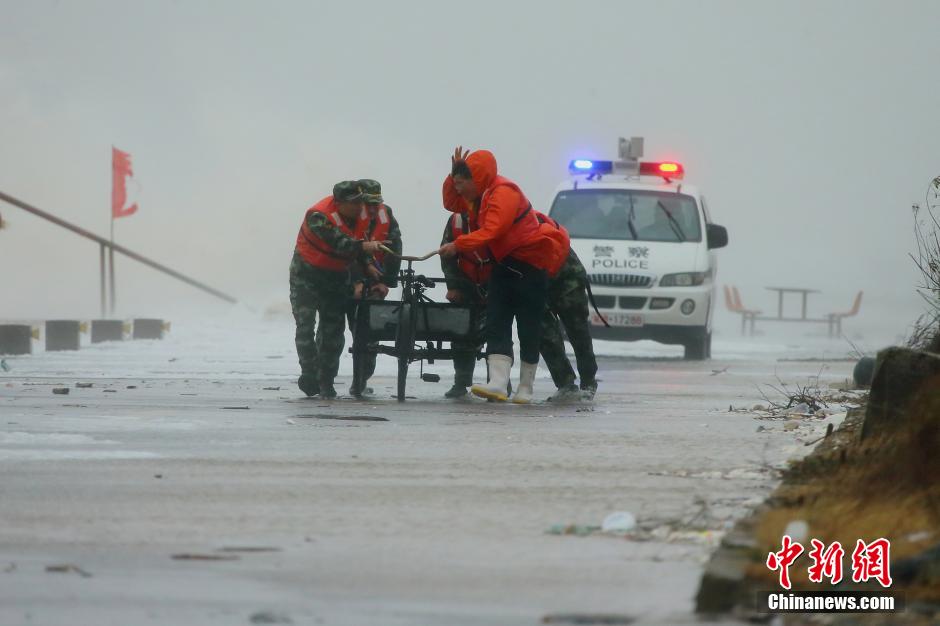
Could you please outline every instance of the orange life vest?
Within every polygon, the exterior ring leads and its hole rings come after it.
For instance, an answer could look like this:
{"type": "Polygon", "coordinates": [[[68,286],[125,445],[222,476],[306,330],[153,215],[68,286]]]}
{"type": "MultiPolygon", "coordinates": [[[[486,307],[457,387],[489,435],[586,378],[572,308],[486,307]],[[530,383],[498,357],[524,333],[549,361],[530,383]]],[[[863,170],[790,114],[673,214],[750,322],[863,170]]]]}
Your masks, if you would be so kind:
{"type": "Polygon", "coordinates": [[[337,209],[333,196],[328,196],[307,210],[296,241],[296,250],[306,262],[317,267],[333,271],[345,271],[355,258],[337,252],[325,241],[316,235],[308,226],[308,218],[313,211],[325,214],[334,225],[350,238],[361,240],[373,239],[384,240],[388,233],[390,221],[384,205],[380,205],[376,217],[376,225],[372,232],[367,233],[372,218],[368,210],[364,209],[357,218],[354,228],[349,227],[337,209]]]}
{"type": "MultiPolygon", "coordinates": [[[[483,285],[488,282],[492,269],[492,258],[489,251],[485,246],[469,252],[458,252],[457,257],[458,266],[464,275],[476,285],[483,285]]],[[[450,222],[452,241],[461,235],[469,233],[477,228],[475,216],[469,212],[465,213],[456,213],[451,217],[450,222]]]]}
{"type": "Polygon", "coordinates": [[[520,199],[512,225],[508,231],[490,242],[489,246],[494,259],[498,262],[511,254],[513,250],[525,244],[538,235],[540,225],[532,209],[531,204],[517,185],[503,176],[497,175],[490,186],[485,190],[479,201],[480,211],[478,219],[480,224],[485,221],[488,197],[494,189],[500,186],[507,186],[515,190],[519,195],[520,199]]]}

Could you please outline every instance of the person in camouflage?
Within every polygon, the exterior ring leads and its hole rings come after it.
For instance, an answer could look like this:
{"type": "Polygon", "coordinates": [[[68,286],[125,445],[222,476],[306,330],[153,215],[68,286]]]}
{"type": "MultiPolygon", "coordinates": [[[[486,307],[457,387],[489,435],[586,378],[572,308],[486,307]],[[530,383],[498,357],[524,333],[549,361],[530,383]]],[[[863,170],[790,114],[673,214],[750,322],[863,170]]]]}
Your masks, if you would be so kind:
{"type": "MultiPolygon", "coordinates": [[[[579,398],[593,399],[597,386],[596,379],[597,365],[588,323],[587,273],[574,251],[570,249],[568,257],[557,275],[549,279],[547,302],[548,306],[542,318],[542,338],[540,344],[540,353],[558,390],[552,399],[556,401],[579,398]],[[559,322],[562,324],[575,353],[580,381],[580,389],[575,383],[575,373],[566,355],[564,341],[559,322]]],[[[482,307],[485,295],[485,284],[477,285],[461,270],[456,257],[442,258],[441,265],[447,284],[447,299],[452,302],[469,302],[482,307]]],[[[445,397],[456,398],[464,396],[471,385],[477,352],[483,344],[482,339],[477,343],[453,343],[454,348],[466,349],[468,353],[454,359],[454,385],[445,393],[445,397]]],[[[454,220],[459,218],[462,226],[469,228],[468,216],[456,213],[450,217],[445,227],[441,246],[454,240],[454,220]]],[[[536,212],[540,221],[550,219],[536,212]]]]}
{"type": "Polygon", "coordinates": [[[585,268],[574,251],[570,250],[568,257],[558,274],[548,282],[548,307],[542,321],[542,341],[539,350],[559,391],[553,396],[554,400],[572,399],[578,395],[592,400],[597,390],[596,376],[597,364],[588,322],[589,315],[587,290],[588,280],[585,268]],[[575,353],[580,385],[580,389],[574,384],[575,374],[566,355],[559,320],[575,353]]]}
{"type": "MultiPolygon", "coordinates": [[[[449,257],[441,257],[441,266],[447,286],[446,300],[455,303],[468,304],[478,309],[479,334],[477,340],[461,341],[452,342],[451,347],[456,353],[453,359],[455,376],[453,385],[444,395],[448,398],[458,398],[466,396],[471,385],[477,357],[485,342],[484,330],[486,317],[485,312],[485,284],[477,284],[460,269],[457,255],[449,257]]],[[[454,213],[447,221],[442,239],[441,245],[453,242],[455,230],[469,230],[468,226],[464,228],[466,216],[454,213]],[[455,229],[455,220],[459,220],[459,227],[455,229]]]]}
{"type": "MultiPolygon", "coordinates": [[[[370,261],[363,265],[354,265],[351,269],[351,280],[353,287],[353,296],[347,311],[350,328],[353,328],[357,308],[355,302],[361,299],[384,300],[390,289],[396,286],[401,262],[400,256],[403,249],[400,227],[390,207],[384,203],[380,183],[372,179],[362,179],[358,181],[363,193],[363,198],[372,221],[368,232],[374,233],[380,222],[386,219],[388,228],[381,238],[388,241],[387,247],[396,254],[391,256],[382,252],[376,253],[370,261]]],[[[355,397],[372,394],[373,390],[365,384],[374,373],[376,362],[376,354],[368,353],[363,356],[363,369],[361,379],[357,385],[355,380],[350,386],[349,394],[355,397]]]]}
{"type": "Polygon", "coordinates": [[[319,394],[324,398],[334,398],[336,394],[333,384],[344,343],[346,306],[351,290],[349,276],[352,264],[368,264],[383,242],[367,240],[366,234],[370,231],[362,190],[358,181],[342,181],[334,186],[332,194],[309,209],[301,226],[290,267],[290,300],[296,324],[295,342],[301,370],[298,386],[308,396],[319,394]]]}

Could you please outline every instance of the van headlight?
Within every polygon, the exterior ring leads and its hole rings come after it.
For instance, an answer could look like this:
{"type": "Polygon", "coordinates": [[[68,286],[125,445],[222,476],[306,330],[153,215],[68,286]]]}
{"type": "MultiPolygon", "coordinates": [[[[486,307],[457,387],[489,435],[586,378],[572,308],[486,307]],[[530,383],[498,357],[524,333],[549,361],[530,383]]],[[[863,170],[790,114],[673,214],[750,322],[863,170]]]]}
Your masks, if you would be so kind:
{"type": "Polygon", "coordinates": [[[686,272],[684,273],[676,273],[664,275],[659,282],[659,286],[664,287],[684,287],[701,285],[705,280],[708,274],[707,272],[686,272]]]}

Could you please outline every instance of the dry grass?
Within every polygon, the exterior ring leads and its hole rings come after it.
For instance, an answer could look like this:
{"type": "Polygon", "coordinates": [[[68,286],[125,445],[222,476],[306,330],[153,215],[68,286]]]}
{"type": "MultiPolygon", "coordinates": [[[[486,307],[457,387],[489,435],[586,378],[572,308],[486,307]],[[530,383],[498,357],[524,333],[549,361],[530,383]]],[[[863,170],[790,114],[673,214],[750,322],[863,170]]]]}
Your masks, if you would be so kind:
{"type": "MultiPolygon", "coordinates": [[[[891,541],[891,562],[917,555],[940,540],[940,397],[940,376],[924,385],[923,390],[910,404],[909,419],[899,432],[884,434],[859,443],[854,432],[861,424],[851,424],[820,446],[819,451],[790,470],[786,483],[773,495],[771,508],[760,517],[754,533],[761,547],[758,561],[749,570],[750,577],[776,585],[777,575],[762,564],[768,552],[778,550],[785,527],[793,520],[804,520],[810,528],[808,537],[802,542],[808,551],[810,538],[817,538],[827,544],[839,540],[846,551],[845,572],[851,577],[850,556],[858,538],[870,541],[883,536],[891,541]]],[[[805,552],[790,570],[795,588],[820,588],[807,580],[808,557],[805,552]]],[[[940,589],[923,586],[904,589],[908,599],[940,602],[940,589]]]]}

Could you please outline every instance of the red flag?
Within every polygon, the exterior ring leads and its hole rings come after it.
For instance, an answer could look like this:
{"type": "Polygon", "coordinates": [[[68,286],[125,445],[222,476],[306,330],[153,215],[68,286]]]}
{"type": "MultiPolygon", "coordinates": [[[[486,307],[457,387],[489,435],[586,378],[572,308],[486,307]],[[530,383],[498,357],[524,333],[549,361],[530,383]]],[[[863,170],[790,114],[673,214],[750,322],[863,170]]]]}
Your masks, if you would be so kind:
{"type": "Polygon", "coordinates": [[[112,214],[113,218],[123,217],[131,215],[137,211],[138,207],[136,203],[126,207],[125,206],[127,199],[126,180],[133,177],[133,173],[130,154],[112,147],[112,214]]]}

